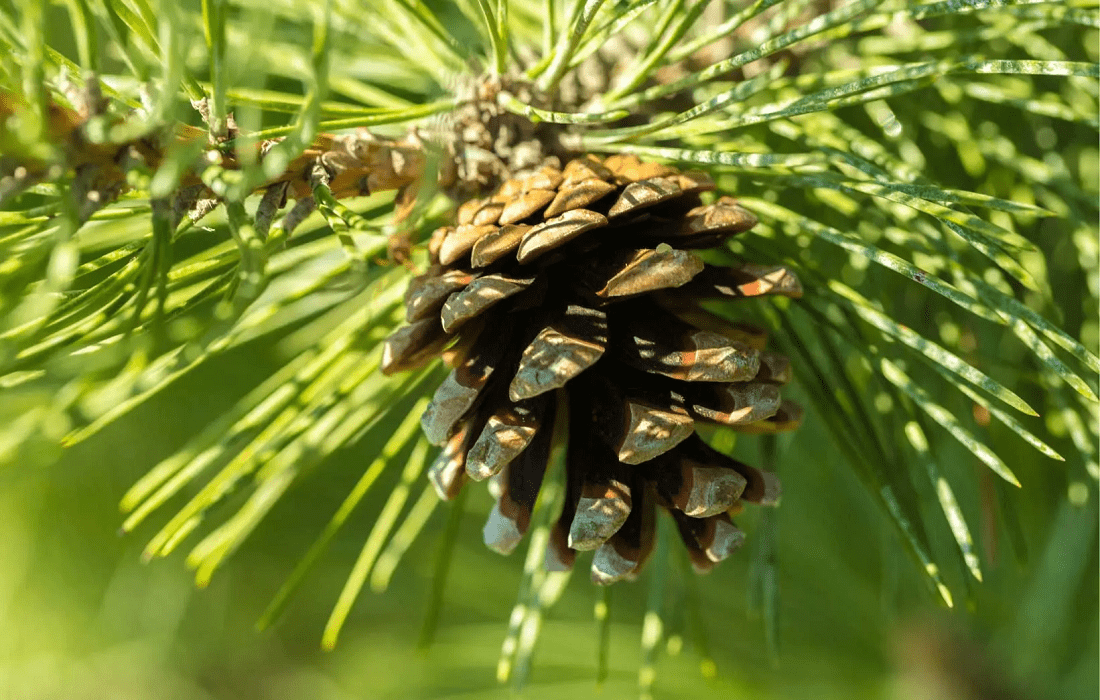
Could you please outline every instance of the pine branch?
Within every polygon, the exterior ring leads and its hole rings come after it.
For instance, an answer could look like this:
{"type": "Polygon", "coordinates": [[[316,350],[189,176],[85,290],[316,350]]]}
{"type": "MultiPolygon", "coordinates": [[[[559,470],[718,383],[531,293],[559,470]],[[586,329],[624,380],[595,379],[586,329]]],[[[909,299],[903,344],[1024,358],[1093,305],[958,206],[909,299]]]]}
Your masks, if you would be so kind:
{"type": "MultiPolygon", "coordinates": [[[[455,205],[539,164],[584,153],[629,154],[703,170],[759,219],[759,226],[708,255],[707,263],[771,262],[799,274],[807,295],[801,302],[705,307],[715,324],[756,318],[793,359],[797,387],[809,407],[806,430],[832,441],[826,449],[784,442],[776,457],[823,453],[820,463],[845,466],[915,564],[902,578],[923,581],[946,605],[992,596],[970,582],[1003,575],[974,542],[997,511],[1006,522],[995,530],[1022,549],[1047,530],[1086,552],[1072,515],[1096,499],[1098,374],[1095,152],[1098,93],[1094,9],[1045,3],[864,1],[833,5],[811,2],[546,2],[544,12],[508,2],[468,1],[445,5],[396,0],[377,6],[279,4],[267,36],[251,36],[243,11],[259,4],[209,2],[200,14],[166,3],[68,3],[76,55],[46,44],[42,15],[30,1],[0,18],[0,392],[0,465],[30,459],[40,443],[73,445],[90,438],[199,366],[260,338],[284,365],[151,471],[123,497],[127,532],[165,513],[144,554],[163,557],[196,536],[187,560],[205,585],[300,482],[326,478],[326,466],[340,449],[358,444],[370,464],[263,617],[271,624],[374,484],[395,483],[365,542],[324,637],[331,647],[364,584],[383,590],[432,517],[434,496],[408,497],[432,454],[407,419],[440,380],[436,367],[392,379],[381,375],[383,339],[401,324],[400,302],[412,273],[429,268],[431,231],[451,220],[455,205]],[[974,474],[956,467],[976,459],[1019,491],[992,485],[993,505],[978,499],[974,474]],[[1069,494],[1055,510],[1020,505],[1053,491],[1069,494]],[[246,80],[240,65],[271,78],[246,80]],[[358,127],[379,133],[323,134],[358,127]]],[[[530,564],[502,657],[501,678],[525,679],[537,632],[566,581],[530,564]]],[[[676,613],[667,588],[684,585],[663,564],[650,581],[644,674],[651,673],[662,633],[676,613]]],[[[558,486],[546,490],[534,515],[550,525],[558,486]]],[[[549,534],[534,525],[529,561],[541,562],[549,534]]],[[[1087,573],[1048,583],[1063,598],[1087,573]]],[[[707,439],[742,453],[747,444],[716,432],[707,439]]],[[[770,572],[785,552],[761,544],[770,572]]],[[[853,496],[836,486],[822,486],[832,499],[853,496]]],[[[1044,608],[1034,601],[1021,620],[1044,608]]]]}

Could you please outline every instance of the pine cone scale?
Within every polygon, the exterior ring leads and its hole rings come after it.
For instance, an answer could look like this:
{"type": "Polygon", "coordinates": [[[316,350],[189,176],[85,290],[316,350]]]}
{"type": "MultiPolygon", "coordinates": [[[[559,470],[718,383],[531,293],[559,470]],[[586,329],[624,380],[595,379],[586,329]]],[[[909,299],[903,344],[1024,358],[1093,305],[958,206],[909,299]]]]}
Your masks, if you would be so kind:
{"type": "Polygon", "coordinates": [[[471,252],[471,265],[475,268],[487,267],[515,251],[526,234],[532,227],[528,225],[518,224],[504,226],[478,240],[471,252]]]}
{"type": "Polygon", "coordinates": [[[602,179],[593,178],[573,183],[566,181],[569,187],[559,191],[543,213],[548,217],[555,217],[571,210],[589,208],[617,189],[614,185],[602,179]]]}
{"type": "Polygon", "coordinates": [[[779,388],[775,385],[759,382],[759,374],[755,381],[743,384],[727,384],[717,388],[707,387],[696,393],[689,405],[690,412],[696,419],[731,426],[762,421],[778,413],[781,401],[779,388]]]}
{"type": "Polygon", "coordinates": [[[440,318],[443,330],[448,333],[454,333],[460,325],[484,312],[496,304],[529,288],[535,281],[534,277],[523,278],[509,277],[502,274],[480,276],[472,281],[464,288],[454,292],[447,297],[440,310],[440,318]]]}
{"type": "Polygon", "coordinates": [[[647,294],[659,290],[680,287],[688,282],[704,269],[705,265],[702,258],[687,251],[659,247],[655,249],[646,249],[636,250],[630,253],[627,263],[617,265],[618,271],[608,279],[602,288],[594,293],[601,298],[618,300],[647,294]]]}
{"type": "Polygon", "coordinates": [[[545,401],[537,402],[527,401],[505,408],[490,416],[484,428],[468,454],[466,466],[468,475],[475,480],[480,481],[495,475],[527,448],[542,423],[541,415],[545,409],[545,401]]]}
{"type": "Polygon", "coordinates": [[[608,222],[607,218],[601,214],[587,209],[575,209],[549,220],[532,228],[524,234],[517,249],[517,259],[522,265],[531,262],[546,252],[562,245],[593,229],[606,226],[608,222]]]}
{"type": "Polygon", "coordinates": [[[492,515],[484,530],[485,544],[500,553],[510,553],[529,528],[532,512],[541,487],[550,454],[553,429],[553,416],[548,416],[545,424],[536,433],[527,448],[504,467],[497,477],[501,486],[501,491],[492,515]]]}
{"type": "Polygon", "coordinates": [[[540,211],[554,199],[556,195],[554,191],[542,189],[535,189],[523,193],[521,196],[508,202],[501,212],[499,219],[500,225],[516,224],[540,211]]]}

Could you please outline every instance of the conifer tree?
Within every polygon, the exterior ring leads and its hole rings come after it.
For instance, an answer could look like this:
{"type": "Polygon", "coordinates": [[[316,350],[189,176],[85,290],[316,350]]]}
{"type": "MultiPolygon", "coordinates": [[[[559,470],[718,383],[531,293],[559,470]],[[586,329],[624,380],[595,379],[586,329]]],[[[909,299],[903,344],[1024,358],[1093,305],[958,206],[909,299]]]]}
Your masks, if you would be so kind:
{"type": "MultiPolygon", "coordinates": [[[[540,625],[569,582],[574,558],[601,584],[645,588],[642,687],[648,693],[659,643],[682,626],[706,661],[705,628],[740,626],[741,605],[708,610],[720,588],[744,596],[763,620],[757,660],[780,656],[781,593],[815,582],[783,577],[783,561],[809,561],[799,542],[866,560],[881,561],[882,581],[826,575],[821,586],[869,585],[958,611],[986,638],[1019,637],[1023,648],[1008,653],[1020,678],[983,678],[944,662],[941,670],[978,698],[1012,687],[1069,698],[1082,692],[1069,669],[1095,668],[1098,343],[1098,18],[1095,4],[996,1],[620,0],[305,2],[106,0],[6,0],[0,21],[0,468],[26,469],[90,438],[210,363],[275,359],[273,372],[217,411],[122,496],[123,530],[148,539],[147,558],[181,552],[203,586],[277,509],[311,508],[298,487],[327,480],[347,486],[308,552],[287,551],[287,578],[260,622],[274,623],[333,542],[354,536],[363,543],[321,638],[331,649],[365,585],[382,592],[408,556],[435,557],[427,636],[439,614],[464,517],[487,518],[485,544],[508,553],[525,541],[519,596],[497,675],[524,682],[540,625]],[[741,564],[696,582],[689,574],[728,558],[741,564]],[[495,505],[464,481],[492,476],[495,505]],[[776,504],[782,479],[784,505],[741,512],[741,502],[776,504]]],[[[611,593],[597,588],[604,632],[611,593]]],[[[482,581],[486,595],[505,595],[504,583],[482,581]]],[[[783,626],[799,626],[798,609],[783,613],[783,626]]]]}

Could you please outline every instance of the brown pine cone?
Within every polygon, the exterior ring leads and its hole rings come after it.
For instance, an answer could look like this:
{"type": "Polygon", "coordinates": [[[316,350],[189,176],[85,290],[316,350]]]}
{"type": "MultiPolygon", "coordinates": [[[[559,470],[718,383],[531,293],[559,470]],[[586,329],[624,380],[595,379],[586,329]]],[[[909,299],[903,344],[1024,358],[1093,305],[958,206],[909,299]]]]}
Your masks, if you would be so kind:
{"type": "Polygon", "coordinates": [[[695,422],[716,423],[754,434],[792,429],[800,422],[800,408],[781,399],[779,387],[791,379],[788,359],[764,350],[766,333],[750,325],[732,323],[701,308],[704,299],[739,299],[769,294],[800,297],[800,283],[787,268],[745,264],[730,268],[707,265],[692,249],[711,247],[756,225],[756,218],[728,196],[704,206],[699,195],[714,188],[709,176],[616,154],[602,161],[590,155],[504,184],[494,195],[462,204],[456,226],[437,229],[430,242],[432,269],[412,281],[406,294],[407,324],[385,341],[383,372],[411,369],[442,355],[453,371],[438,389],[421,422],[430,442],[444,447],[429,473],[442,498],[453,498],[467,479],[494,479],[500,495],[484,531],[486,545],[502,553],[511,552],[527,530],[548,463],[559,401],[568,401],[566,499],[546,553],[549,569],[571,568],[577,550],[595,550],[591,578],[602,585],[635,576],[653,547],[656,506],[672,514],[695,567],[705,572],[739,546],[744,536],[730,520],[744,502],[775,504],[781,490],[776,477],[711,449],[695,432],[695,422]]]}

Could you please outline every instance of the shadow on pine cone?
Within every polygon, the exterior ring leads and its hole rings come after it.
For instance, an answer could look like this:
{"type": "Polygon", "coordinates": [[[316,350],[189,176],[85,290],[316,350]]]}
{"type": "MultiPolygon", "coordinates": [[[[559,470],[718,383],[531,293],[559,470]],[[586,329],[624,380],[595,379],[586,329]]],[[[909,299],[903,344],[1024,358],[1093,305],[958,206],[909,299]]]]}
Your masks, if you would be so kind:
{"type": "Polygon", "coordinates": [[[527,530],[551,452],[555,420],[568,420],[565,503],[551,536],[545,563],[553,571],[571,568],[578,550],[595,550],[591,579],[603,585],[635,576],[653,548],[656,507],[671,513],[696,570],[707,571],[741,544],[745,536],[731,521],[745,502],[774,505],[781,491],[777,477],[714,451],[695,432],[696,421],[729,426],[741,432],[768,433],[797,428],[801,409],[780,399],[779,386],[791,379],[788,359],[765,350],[766,334],[756,327],[732,323],[705,310],[699,302],[713,298],[733,300],[769,294],[800,297],[801,287],[789,269],[746,264],[731,268],[710,266],[690,250],[711,247],[756,225],[755,217],[726,196],[704,206],[698,194],[714,188],[710,177],[620,155],[602,161],[588,156],[504,183],[494,195],[462,204],[456,226],[437,229],[430,243],[432,268],[412,281],[406,295],[407,324],[386,340],[383,363],[386,374],[414,368],[441,355],[453,371],[438,389],[421,422],[430,442],[445,446],[429,473],[442,498],[454,498],[468,478],[490,481],[498,501],[483,531],[486,545],[504,554],[512,551],[527,530]]]}

